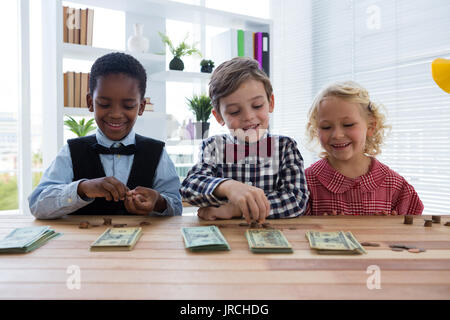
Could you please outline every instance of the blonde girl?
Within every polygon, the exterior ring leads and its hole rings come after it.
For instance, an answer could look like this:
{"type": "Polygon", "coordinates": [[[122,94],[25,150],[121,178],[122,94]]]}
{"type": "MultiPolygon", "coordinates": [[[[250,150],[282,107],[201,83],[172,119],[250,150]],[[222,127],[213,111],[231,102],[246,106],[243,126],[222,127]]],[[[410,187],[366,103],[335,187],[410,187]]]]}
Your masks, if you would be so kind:
{"type": "Polygon", "coordinates": [[[308,115],[307,132],[310,142],[318,141],[323,151],[320,155],[322,159],[318,161],[305,170],[307,182],[310,193],[310,197],[307,213],[311,215],[338,214],[372,215],[385,214],[421,214],[423,210],[423,205],[413,187],[401,176],[379,161],[374,157],[380,153],[386,129],[390,128],[385,123],[385,117],[380,110],[380,105],[370,100],[367,90],[354,81],[346,81],[332,84],[323,89],[315,98],[308,115]]]}

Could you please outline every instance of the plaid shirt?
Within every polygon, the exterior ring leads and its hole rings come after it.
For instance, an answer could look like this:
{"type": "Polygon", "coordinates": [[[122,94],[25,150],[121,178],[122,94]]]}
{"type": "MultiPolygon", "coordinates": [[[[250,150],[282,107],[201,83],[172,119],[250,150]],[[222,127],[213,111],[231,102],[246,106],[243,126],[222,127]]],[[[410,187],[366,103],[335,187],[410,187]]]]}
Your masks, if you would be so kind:
{"type": "Polygon", "coordinates": [[[323,215],[323,213],[329,214],[334,210],[339,213],[359,215],[373,215],[386,211],[390,213],[394,210],[399,214],[406,215],[418,215],[422,213],[424,207],[413,187],[402,177],[394,171],[374,158],[373,157],[368,174],[352,179],[344,176],[338,172],[324,159],[318,161],[305,170],[308,186],[310,193],[310,198],[306,215],[323,215]]]}
{"type": "Polygon", "coordinates": [[[233,137],[227,134],[213,136],[203,141],[199,161],[189,172],[181,187],[180,192],[184,200],[193,205],[201,207],[212,206],[220,206],[227,203],[228,199],[219,199],[213,193],[215,189],[221,182],[231,179],[263,189],[271,205],[271,211],[268,218],[284,218],[295,217],[305,212],[308,198],[308,194],[303,166],[303,159],[294,140],[288,137],[267,134],[257,143],[248,144],[240,143],[233,137]]]}

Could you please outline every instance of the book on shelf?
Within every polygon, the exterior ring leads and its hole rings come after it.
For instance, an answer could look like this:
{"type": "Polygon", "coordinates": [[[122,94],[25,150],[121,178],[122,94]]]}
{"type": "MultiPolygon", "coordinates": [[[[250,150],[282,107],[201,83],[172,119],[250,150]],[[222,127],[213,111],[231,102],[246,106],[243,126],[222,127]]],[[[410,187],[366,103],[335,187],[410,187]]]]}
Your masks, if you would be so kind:
{"type": "Polygon", "coordinates": [[[80,18],[80,44],[85,45],[87,44],[86,38],[87,34],[87,9],[81,9],[80,18]]]}
{"type": "Polygon", "coordinates": [[[74,94],[74,103],[73,107],[78,108],[82,107],[80,102],[81,100],[81,73],[77,72],[75,72],[74,94]]]}
{"type": "Polygon", "coordinates": [[[254,33],[251,31],[244,31],[244,56],[253,58],[254,56],[254,42],[253,37],[254,39],[254,33]]]}
{"type": "Polygon", "coordinates": [[[64,83],[63,87],[64,93],[64,105],[65,107],[69,106],[68,91],[68,73],[64,73],[63,78],[64,83]]]}
{"type": "Polygon", "coordinates": [[[88,89],[89,83],[89,74],[87,73],[81,73],[81,84],[80,103],[80,107],[83,108],[87,108],[87,102],[86,97],[89,91],[89,87],[88,89]]]}
{"type": "Polygon", "coordinates": [[[73,31],[75,27],[75,9],[73,8],[68,7],[67,9],[67,13],[66,22],[63,27],[64,28],[66,29],[67,35],[67,42],[70,43],[74,43],[74,33],[73,31]]]}
{"type": "Polygon", "coordinates": [[[262,32],[257,32],[255,33],[254,52],[254,59],[258,61],[260,67],[262,70],[262,32]]]}
{"type": "Polygon", "coordinates": [[[242,57],[251,57],[258,61],[260,68],[265,71],[269,77],[270,63],[270,37],[268,32],[255,32],[244,30],[229,29],[229,30],[214,37],[212,41],[213,43],[212,47],[213,49],[212,57],[216,64],[216,66],[237,56],[242,57]]]}
{"type": "Polygon", "coordinates": [[[87,33],[86,37],[86,41],[88,46],[92,46],[93,34],[94,13],[94,10],[89,8],[87,10],[87,22],[86,33],[87,33]]]}
{"type": "Polygon", "coordinates": [[[64,107],[81,108],[87,108],[86,96],[89,91],[89,73],[74,72],[70,71],[63,74],[64,83],[64,107]]]}
{"type": "Polygon", "coordinates": [[[238,56],[240,57],[244,57],[245,55],[245,49],[244,30],[239,30],[241,29],[237,30],[237,44],[238,56]]]}
{"type": "Polygon", "coordinates": [[[145,97],[145,100],[146,102],[144,111],[154,111],[153,103],[151,103],[150,98],[151,97],[145,97]]]}
{"type": "Polygon", "coordinates": [[[270,48],[269,33],[263,31],[262,36],[262,68],[269,77],[270,75],[270,48]]]}
{"type": "Polygon", "coordinates": [[[67,19],[68,13],[68,8],[67,6],[63,6],[63,40],[65,43],[69,42],[68,37],[67,19]]]}
{"type": "Polygon", "coordinates": [[[74,107],[75,103],[74,88],[75,90],[75,73],[73,72],[67,72],[67,76],[68,82],[67,80],[68,86],[67,84],[68,91],[67,89],[68,103],[67,107],[74,107]]]}
{"type": "Polygon", "coordinates": [[[79,44],[92,46],[94,15],[94,10],[89,8],[85,9],[80,9],[63,6],[63,41],[67,43],[79,44]]]}
{"type": "Polygon", "coordinates": [[[73,38],[75,44],[80,44],[80,29],[81,25],[80,20],[80,9],[75,9],[75,26],[73,30],[74,34],[73,38]]]}

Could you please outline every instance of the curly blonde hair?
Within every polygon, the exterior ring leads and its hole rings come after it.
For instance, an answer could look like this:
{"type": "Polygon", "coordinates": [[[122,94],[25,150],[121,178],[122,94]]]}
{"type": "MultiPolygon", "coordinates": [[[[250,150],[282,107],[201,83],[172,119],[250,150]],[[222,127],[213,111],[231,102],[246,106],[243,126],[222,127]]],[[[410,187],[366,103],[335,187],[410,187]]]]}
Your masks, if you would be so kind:
{"type": "MultiPolygon", "coordinates": [[[[366,119],[374,124],[373,136],[367,136],[365,146],[364,153],[369,156],[375,156],[381,153],[381,146],[388,131],[391,127],[385,123],[386,118],[380,109],[384,108],[383,105],[370,100],[369,93],[364,87],[353,81],[346,81],[342,82],[336,82],[327,86],[317,94],[308,113],[308,122],[306,126],[306,135],[309,139],[308,143],[318,142],[318,121],[317,116],[319,104],[327,97],[336,97],[351,103],[359,104],[361,113],[366,119]]],[[[329,156],[324,150],[319,156],[323,158],[329,156]]]]}

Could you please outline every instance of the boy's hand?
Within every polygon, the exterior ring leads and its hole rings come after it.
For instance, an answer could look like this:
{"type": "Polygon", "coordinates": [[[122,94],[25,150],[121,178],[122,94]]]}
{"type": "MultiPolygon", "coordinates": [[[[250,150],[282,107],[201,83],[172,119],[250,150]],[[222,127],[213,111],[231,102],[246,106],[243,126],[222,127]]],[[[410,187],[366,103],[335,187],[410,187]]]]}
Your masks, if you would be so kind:
{"type": "Polygon", "coordinates": [[[105,177],[83,181],[78,184],[77,192],[80,197],[99,198],[104,198],[108,201],[114,200],[115,201],[124,200],[126,196],[127,191],[129,190],[128,187],[114,177],[105,177]]]}
{"type": "Polygon", "coordinates": [[[233,204],[232,203],[228,203],[219,207],[207,207],[199,208],[198,212],[197,213],[199,218],[206,220],[227,219],[231,219],[234,217],[239,217],[243,216],[239,208],[233,204]]]}
{"type": "Polygon", "coordinates": [[[247,222],[249,224],[253,221],[260,223],[264,223],[266,218],[270,213],[270,204],[262,189],[255,187],[233,180],[228,180],[223,182],[215,189],[214,194],[219,197],[224,197],[228,198],[229,202],[233,204],[239,208],[247,222]]]}
{"type": "Polygon", "coordinates": [[[165,199],[155,190],[149,188],[141,187],[137,187],[133,190],[128,191],[126,199],[124,203],[126,208],[128,212],[142,215],[150,213],[154,211],[162,212],[166,209],[167,205],[165,199]]]}

